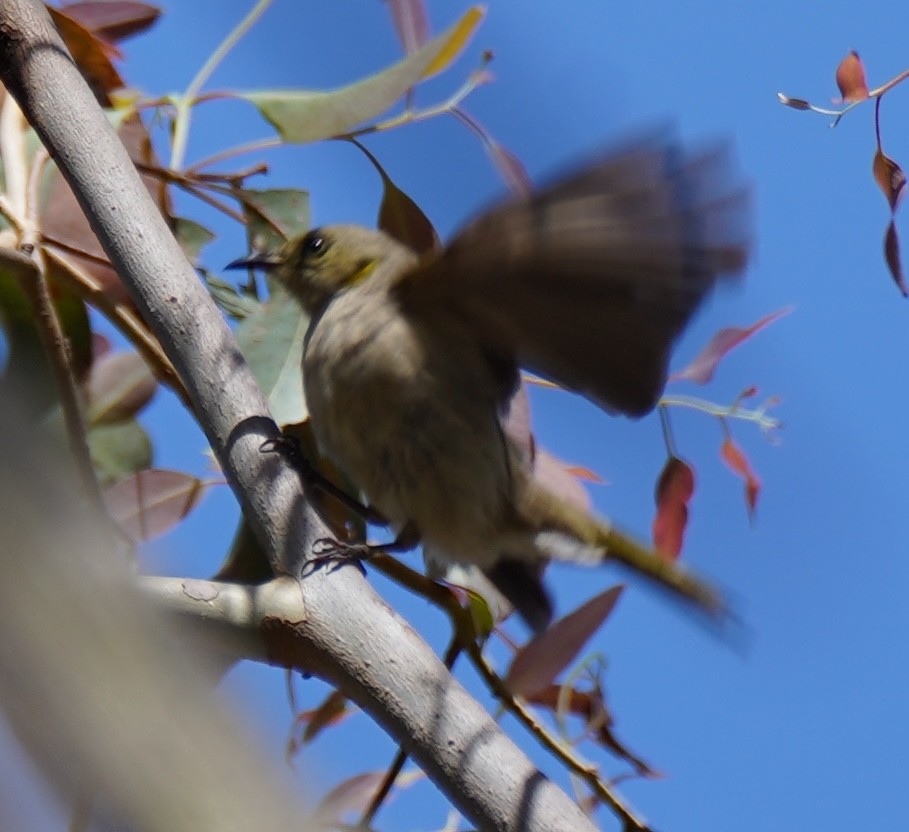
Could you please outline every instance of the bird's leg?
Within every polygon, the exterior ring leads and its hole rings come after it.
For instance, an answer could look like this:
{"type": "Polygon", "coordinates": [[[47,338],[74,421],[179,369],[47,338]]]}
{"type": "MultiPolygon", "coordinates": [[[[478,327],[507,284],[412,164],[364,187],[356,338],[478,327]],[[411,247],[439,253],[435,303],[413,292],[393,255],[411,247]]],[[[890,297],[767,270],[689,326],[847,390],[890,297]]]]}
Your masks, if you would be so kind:
{"type": "Polygon", "coordinates": [[[391,542],[381,544],[359,543],[348,543],[332,538],[322,538],[316,541],[313,546],[313,558],[309,563],[314,569],[329,563],[335,563],[339,565],[345,562],[353,562],[359,564],[377,554],[406,551],[412,549],[420,543],[420,535],[418,529],[413,523],[406,523],[391,542]]]}
{"type": "Polygon", "coordinates": [[[339,502],[367,523],[385,526],[389,525],[387,519],[373,507],[368,506],[351,496],[317,469],[305,455],[298,439],[283,432],[279,438],[267,440],[260,446],[260,451],[268,453],[280,453],[298,472],[306,487],[317,489],[339,502]]]}

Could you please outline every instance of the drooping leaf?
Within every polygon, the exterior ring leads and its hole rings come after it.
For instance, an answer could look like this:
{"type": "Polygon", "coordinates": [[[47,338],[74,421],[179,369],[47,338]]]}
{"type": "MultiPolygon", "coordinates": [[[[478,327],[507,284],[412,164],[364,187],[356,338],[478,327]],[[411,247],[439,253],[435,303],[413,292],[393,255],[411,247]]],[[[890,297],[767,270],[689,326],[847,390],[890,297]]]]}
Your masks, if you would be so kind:
{"type": "Polygon", "coordinates": [[[370,77],[333,91],[275,90],[244,92],[237,95],[253,104],[288,143],[307,143],[347,134],[360,125],[381,115],[418,82],[444,69],[462,50],[485,13],[480,6],[466,12],[456,24],[398,63],[370,77]]]}
{"type": "Polygon", "coordinates": [[[163,469],[145,469],[118,482],[104,490],[104,501],[110,516],[134,541],[143,542],[165,534],[187,516],[200,502],[210,484],[198,478],[182,472],[163,469]]]}
{"type": "Polygon", "coordinates": [[[86,421],[92,426],[122,421],[132,418],[146,406],[156,392],[157,382],[145,360],[135,352],[112,352],[105,355],[93,363],[86,387],[86,421]]]}
{"type": "Polygon", "coordinates": [[[904,276],[901,260],[898,234],[894,221],[891,219],[886,231],[884,249],[886,263],[893,279],[901,293],[905,297],[909,296],[909,288],[906,283],[904,276]]]}
{"type": "Polygon", "coordinates": [[[429,40],[430,28],[428,14],[423,0],[388,0],[388,6],[391,13],[394,25],[405,54],[412,54],[425,44],[429,40]]]}
{"type": "Polygon", "coordinates": [[[115,46],[89,29],[74,17],[69,15],[67,9],[46,6],[53,22],[60,34],[80,71],[85,78],[99,102],[104,106],[109,105],[109,93],[124,86],[123,80],[114,66],[113,61],[123,58],[120,50],[115,46]]]}
{"type": "Polygon", "coordinates": [[[123,0],[83,0],[83,2],[68,3],[65,7],[66,15],[76,20],[84,27],[107,41],[116,42],[145,31],[153,25],[161,14],[161,9],[146,3],[123,0]]]}
{"type": "Polygon", "coordinates": [[[655,550],[671,560],[676,559],[681,551],[688,519],[688,506],[694,491],[695,484],[694,471],[685,461],[675,456],[670,456],[659,477],[655,493],[657,511],[652,524],[652,538],[655,550]]]}
{"type": "Polygon", "coordinates": [[[394,183],[376,157],[359,141],[351,140],[353,144],[365,155],[379,174],[383,183],[383,196],[379,211],[377,227],[421,255],[441,248],[441,242],[432,224],[416,203],[394,183]]]}
{"type": "Polygon", "coordinates": [[[269,406],[274,417],[281,426],[305,421],[308,414],[302,387],[302,365],[303,341],[309,321],[302,309],[281,284],[275,281],[267,301],[240,323],[236,334],[243,353],[261,387],[268,397],[269,406]]]}
{"type": "Polygon", "coordinates": [[[811,103],[804,99],[792,98],[781,93],[777,94],[779,103],[785,106],[798,110],[811,110],[811,103]]]}
{"type": "Polygon", "coordinates": [[[868,98],[869,91],[866,81],[864,66],[857,52],[853,50],[841,61],[836,71],[836,82],[844,102],[851,102],[860,101],[868,98]]]}
{"type": "Polygon", "coordinates": [[[517,652],[507,673],[506,681],[511,691],[517,695],[530,697],[549,686],[555,679],[575,658],[586,642],[603,624],[614,608],[624,589],[624,585],[616,585],[599,594],[534,638],[517,652]]]}
{"type": "Polygon", "coordinates": [[[670,376],[669,381],[687,380],[704,385],[711,380],[720,361],[734,348],[770,324],[793,311],[793,307],[786,307],[765,316],[753,324],[744,328],[729,327],[719,331],[693,361],[681,371],[670,376]]]}
{"type": "Polygon", "coordinates": [[[879,147],[875,154],[873,162],[873,173],[875,180],[883,192],[892,212],[895,211],[903,193],[906,183],[906,175],[898,164],[886,156],[879,147]]]}
{"type": "Polygon", "coordinates": [[[724,463],[736,474],[744,480],[745,488],[745,499],[749,517],[753,520],[761,485],[761,481],[754,471],[744,452],[728,435],[724,440],[721,449],[721,457],[724,463]]]}

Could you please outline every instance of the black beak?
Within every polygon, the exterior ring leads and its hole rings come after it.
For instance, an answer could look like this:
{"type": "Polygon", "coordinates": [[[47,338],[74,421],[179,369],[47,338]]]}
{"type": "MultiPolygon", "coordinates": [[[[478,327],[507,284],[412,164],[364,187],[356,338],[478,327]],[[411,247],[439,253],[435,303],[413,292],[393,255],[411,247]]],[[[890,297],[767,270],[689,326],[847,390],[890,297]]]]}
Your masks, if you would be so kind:
{"type": "Polygon", "coordinates": [[[225,266],[225,270],[249,269],[253,269],[257,268],[267,272],[275,269],[280,265],[281,261],[278,252],[273,251],[269,252],[254,252],[247,256],[236,259],[225,266]]]}

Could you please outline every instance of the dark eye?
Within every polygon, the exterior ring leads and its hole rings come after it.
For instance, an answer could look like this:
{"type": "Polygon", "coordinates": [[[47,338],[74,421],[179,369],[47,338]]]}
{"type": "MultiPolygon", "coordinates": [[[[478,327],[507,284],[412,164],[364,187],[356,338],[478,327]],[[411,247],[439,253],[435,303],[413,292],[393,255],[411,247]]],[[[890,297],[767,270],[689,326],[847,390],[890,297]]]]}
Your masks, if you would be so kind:
{"type": "Polygon", "coordinates": [[[303,246],[303,252],[305,256],[316,257],[323,255],[328,246],[325,238],[319,233],[313,232],[308,235],[305,240],[303,246]]]}

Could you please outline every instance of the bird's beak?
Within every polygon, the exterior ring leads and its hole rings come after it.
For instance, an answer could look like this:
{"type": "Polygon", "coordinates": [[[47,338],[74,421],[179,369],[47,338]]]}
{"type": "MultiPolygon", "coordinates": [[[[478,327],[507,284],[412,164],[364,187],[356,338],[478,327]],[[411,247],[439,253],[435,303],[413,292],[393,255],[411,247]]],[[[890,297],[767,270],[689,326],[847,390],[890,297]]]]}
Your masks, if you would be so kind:
{"type": "Polygon", "coordinates": [[[257,268],[267,272],[275,270],[281,263],[281,259],[278,251],[270,251],[266,252],[254,252],[244,257],[239,258],[231,262],[224,267],[226,270],[249,269],[257,268]]]}

